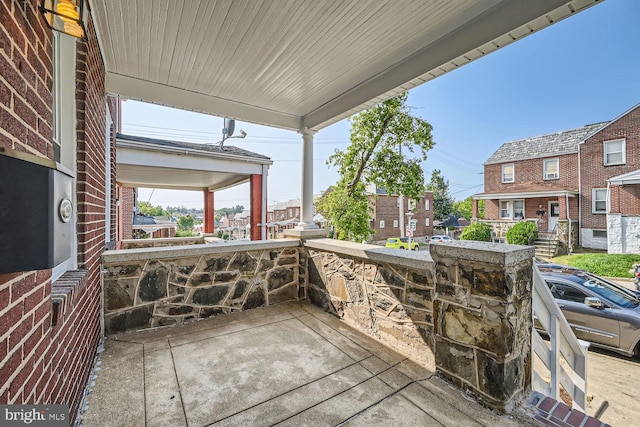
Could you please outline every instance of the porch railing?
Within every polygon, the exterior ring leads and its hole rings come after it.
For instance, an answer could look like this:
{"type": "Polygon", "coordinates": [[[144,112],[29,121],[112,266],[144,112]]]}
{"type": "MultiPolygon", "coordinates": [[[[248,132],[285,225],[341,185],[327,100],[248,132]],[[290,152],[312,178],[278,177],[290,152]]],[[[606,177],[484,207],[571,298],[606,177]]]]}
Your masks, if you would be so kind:
{"type": "Polygon", "coordinates": [[[533,272],[533,290],[532,294],[533,304],[534,325],[541,326],[549,336],[549,343],[544,340],[535,328],[532,332],[532,348],[534,353],[544,365],[550,376],[548,383],[536,368],[532,369],[532,381],[533,389],[560,401],[560,387],[562,387],[573,400],[573,407],[585,412],[586,408],[587,384],[587,349],[589,344],[576,338],[565,317],[556,303],[550,291],[538,269],[534,265],[533,272]]]}

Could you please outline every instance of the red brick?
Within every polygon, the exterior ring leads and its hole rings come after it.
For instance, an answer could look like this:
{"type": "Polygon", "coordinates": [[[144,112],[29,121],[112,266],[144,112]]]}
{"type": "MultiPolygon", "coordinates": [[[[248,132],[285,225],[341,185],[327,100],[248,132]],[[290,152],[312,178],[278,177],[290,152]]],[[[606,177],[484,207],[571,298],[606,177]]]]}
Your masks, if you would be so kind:
{"type": "Polygon", "coordinates": [[[11,331],[9,339],[9,348],[17,348],[22,340],[32,331],[33,327],[33,317],[30,315],[26,318],[21,319],[18,323],[11,326],[15,326],[15,328],[11,331]]]}
{"type": "Polygon", "coordinates": [[[576,410],[572,410],[569,416],[566,420],[566,421],[570,426],[579,427],[584,419],[586,415],[581,412],[576,410]]]}
{"type": "Polygon", "coordinates": [[[558,404],[551,414],[559,419],[564,420],[567,415],[569,414],[570,410],[570,408],[566,405],[562,403],[558,403],[558,404]]]}
{"type": "Polygon", "coordinates": [[[5,333],[12,327],[19,322],[23,314],[23,305],[19,303],[12,307],[9,311],[2,315],[2,320],[0,323],[0,336],[4,336],[5,333]]]}
{"type": "Polygon", "coordinates": [[[595,418],[591,417],[590,416],[584,425],[584,427],[602,427],[604,424],[602,422],[595,418]]]}

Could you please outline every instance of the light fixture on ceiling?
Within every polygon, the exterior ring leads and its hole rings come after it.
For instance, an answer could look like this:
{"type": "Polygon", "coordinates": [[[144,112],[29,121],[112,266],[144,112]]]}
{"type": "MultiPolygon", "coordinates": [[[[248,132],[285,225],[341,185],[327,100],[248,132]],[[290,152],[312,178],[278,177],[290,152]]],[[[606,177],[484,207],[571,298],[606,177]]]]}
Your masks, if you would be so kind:
{"type": "Polygon", "coordinates": [[[85,23],[88,11],[86,8],[86,0],[41,0],[39,9],[45,20],[49,28],[80,39],[84,41],[87,40],[85,23]]]}

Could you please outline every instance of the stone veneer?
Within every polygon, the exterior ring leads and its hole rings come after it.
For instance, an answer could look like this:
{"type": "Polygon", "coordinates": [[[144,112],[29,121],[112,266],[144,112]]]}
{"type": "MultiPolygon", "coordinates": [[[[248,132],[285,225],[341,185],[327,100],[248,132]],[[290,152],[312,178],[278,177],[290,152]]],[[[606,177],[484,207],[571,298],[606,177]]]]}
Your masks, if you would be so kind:
{"type": "Polygon", "coordinates": [[[312,302],[337,315],[354,327],[402,351],[452,380],[459,386],[493,408],[509,412],[517,400],[530,390],[532,309],[531,303],[533,247],[477,242],[456,242],[430,245],[430,251],[408,252],[372,246],[320,239],[304,242],[308,252],[308,296],[312,302]]]}
{"type": "Polygon", "coordinates": [[[131,239],[120,241],[120,249],[135,249],[155,247],[159,247],[180,246],[189,245],[204,244],[206,239],[202,236],[195,237],[165,238],[131,239]]]}
{"type": "Polygon", "coordinates": [[[108,251],[103,254],[104,327],[107,335],[131,330],[170,325],[207,317],[264,306],[305,297],[305,273],[298,265],[306,262],[299,240],[284,240],[275,242],[249,242],[240,244],[181,246],[166,248],[137,249],[108,251]]]}

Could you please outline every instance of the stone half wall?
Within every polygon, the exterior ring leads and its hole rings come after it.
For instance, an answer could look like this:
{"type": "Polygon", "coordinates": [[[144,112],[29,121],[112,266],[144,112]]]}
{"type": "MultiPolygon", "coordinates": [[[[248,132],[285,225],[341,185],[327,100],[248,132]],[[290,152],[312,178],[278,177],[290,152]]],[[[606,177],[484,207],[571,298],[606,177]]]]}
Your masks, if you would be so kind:
{"type": "Polygon", "coordinates": [[[320,239],[304,242],[308,252],[308,297],[314,303],[335,314],[352,326],[388,344],[443,375],[492,408],[509,412],[518,400],[530,391],[532,307],[531,302],[533,248],[512,245],[474,242],[458,242],[431,245],[430,251],[410,252],[320,239]]]}
{"type": "Polygon", "coordinates": [[[275,243],[260,242],[235,245],[204,245],[161,248],[108,251],[103,256],[104,325],[106,335],[146,328],[171,325],[208,317],[294,300],[305,296],[305,280],[304,269],[300,268],[306,261],[298,240],[275,243]]]}
{"type": "Polygon", "coordinates": [[[122,240],[120,243],[120,249],[135,249],[155,247],[183,246],[190,245],[204,244],[205,240],[203,236],[196,237],[159,238],[139,239],[134,239],[122,240]]]}
{"type": "Polygon", "coordinates": [[[607,245],[608,253],[615,254],[636,253],[640,253],[640,217],[634,216],[624,216],[620,214],[610,213],[607,216],[607,245]]]}

